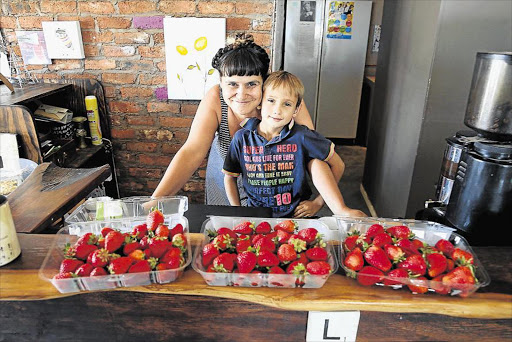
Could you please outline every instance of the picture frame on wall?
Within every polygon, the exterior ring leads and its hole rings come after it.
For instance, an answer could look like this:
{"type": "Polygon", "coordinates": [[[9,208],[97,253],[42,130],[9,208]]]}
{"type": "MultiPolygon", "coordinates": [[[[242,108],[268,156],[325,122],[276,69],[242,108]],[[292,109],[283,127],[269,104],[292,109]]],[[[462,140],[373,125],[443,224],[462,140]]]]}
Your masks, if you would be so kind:
{"type": "Polygon", "coordinates": [[[48,53],[48,56],[53,59],[81,59],[85,58],[80,25],[79,21],[43,21],[42,25],[48,53]]]}
{"type": "Polygon", "coordinates": [[[47,65],[52,64],[52,62],[48,55],[43,31],[31,31],[15,30],[23,61],[25,65],[47,65]]]}

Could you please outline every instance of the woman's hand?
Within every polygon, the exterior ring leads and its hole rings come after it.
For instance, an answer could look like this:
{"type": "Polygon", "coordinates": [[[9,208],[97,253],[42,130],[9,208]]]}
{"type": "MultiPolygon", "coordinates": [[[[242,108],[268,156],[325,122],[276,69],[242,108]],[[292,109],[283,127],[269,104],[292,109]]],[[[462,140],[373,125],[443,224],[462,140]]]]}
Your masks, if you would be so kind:
{"type": "Polygon", "coordinates": [[[303,201],[299,203],[299,204],[295,209],[293,217],[296,218],[312,217],[313,216],[323,207],[323,201],[321,197],[319,199],[318,197],[312,201],[308,200],[303,201]]]}
{"type": "Polygon", "coordinates": [[[359,210],[346,207],[346,209],[338,215],[341,215],[339,216],[357,217],[367,217],[367,215],[363,212],[359,210]]]}

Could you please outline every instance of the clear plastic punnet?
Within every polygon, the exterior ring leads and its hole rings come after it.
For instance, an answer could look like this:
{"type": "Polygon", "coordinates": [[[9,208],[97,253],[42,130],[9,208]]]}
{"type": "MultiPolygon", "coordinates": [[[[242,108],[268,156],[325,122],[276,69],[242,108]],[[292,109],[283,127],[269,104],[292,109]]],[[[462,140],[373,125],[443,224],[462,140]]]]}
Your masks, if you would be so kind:
{"type": "Polygon", "coordinates": [[[247,221],[253,222],[255,226],[264,221],[268,222],[272,228],[279,223],[288,219],[282,219],[247,217],[237,217],[211,216],[203,223],[201,232],[204,236],[202,243],[198,244],[194,252],[194,259],[192,265],[193,269],[201,274],[206,283],[211,286],[229,286],[252,287],[295,288],[295,287],[308,288],[319,288],[323,286],[331,274],[335,273],[338,268],[334,248],[331,242],[331,237],[335,234],[324,223],[319,220],[309,219],[293,219],[298,225],[298,231],[308,228],[315,228],[322,235],[325,242],[328,255],[328,260],[331,270],[330,274],[322,275],[314,275],[308,274],[296,276],[292,274],[247,273],[234,273],[208,272],[202,262],[202,252],[203,248],[209,241],[208,231],[216,231],[222,227],[226,227],[231,229],[240,223],[247,221]]]}
{"type": "Polygon", "coordinates": [[[190,263],[192,259],[192,254],[190,243],[188,221],[183,215],[188,208],[188,198],[181,196],[152,198],[148,197],[131,197],[118,200],[114,200],[107,198],[102,198],[94,202],[94,206],[86,202],[76,209],[65,221],[67,225],[56,234],[54,241],[39,271],[39,276],[44,280],[49,281],[62,293],[113,289],[119,287],[127,287],[147,285],[155,283],[162,284],[173,282],[181,276],[184,270],[190,263]],[[80,277],[64,279],[52,279],[59,272],[59,267],[64,257],[64,248],[68,243],[72,245],[83,235],[89,232],[100,236],[102,228],[109,227],[123,232],[131,232],[134,227],[145,222],[149,212],[152,207],[158,208],[164,215],[165,223],[170,229],[178,224],[182,224],[184,234],[188,242],[184,256],[185,262],[179,268],[139,273],[130,273],[88,277],[80,277]]]}
{"type": "MultiPolygon", "coordinates": [[[[456,233],[454,229],[435,222],[408,219],[372,218],[352,218],[335,216],[340,234],[339,251],[339,256],[340,264],[347,276],[356,277],[354,271],[348,268],[344,263],[347,252],[343,245],[347,237],[354,234],[361,236],[366,233],[371,226],[375,224],[380,224],[385,229],[396,226],[407,226],[414,235],[414,237],[428,246],[434,247],[439,240],[443,239],[449,241],[455,248],[459,248],[472,254],[473,258],[473,262],[471,267],[474,271],[474,275],[477,280],[475,284],[471,284],[457,288],[449,288],[443,285],[442,281],[436,278],[430,279],[427,274],[424,279],[419,279],[415,276],[403,277],[391,277],[386,274],[380,278],[376,285],[381,286],[388,286],[394,289],[398,289],[409,286],[416,287],[428,288],[427,292],[444,294],[457,295],[464,297],[470,295],[482,287],[489,285],[490,281],[489,275],[485,270],[467,241],[463,237],[456,233]]],[[[424,252],[429,253],[428,248],[424,250],[419,249],[419,254],[425,256],[424,252]]],[[[456,263],[454,267],[458,267],[456,263]]]]}

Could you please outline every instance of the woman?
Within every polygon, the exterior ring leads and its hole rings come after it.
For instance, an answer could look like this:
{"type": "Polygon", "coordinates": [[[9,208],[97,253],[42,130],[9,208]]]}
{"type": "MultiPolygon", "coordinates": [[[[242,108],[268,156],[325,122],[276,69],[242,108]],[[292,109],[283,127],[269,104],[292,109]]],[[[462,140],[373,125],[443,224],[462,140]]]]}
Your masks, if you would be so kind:
{"type": "MultiPolygon", "coordinates": [[[[224,176],[221,170],[233,135],[240,127],[240,122],[247,118],[260,116],[260,104],[262,97],[262,84],[268,73],[270,60],[266,51],[254,42],[252,36],[243,34],[237,34],[234,42],[219,50],[212,61],[212,66],[220,72],[220,84],[212,87],[201,101],[192,124],[189,135],[185,143],[172,160],[161,181],[155,190],[152,196],[164,196],[176,194],[190,178],[200,165],[211,147],[208,161],[206,179],[206,203],[212,205],[229,205],[223,182],[224,176]]],[[[319,196],[313,200],[301,202],[294,213],[295,217],[307,217],[312,216],[321,209],[324,203],[323,199],[319,196]]],[[[310,128],[314,129],[310,116],[303,103],[295,121],[310,128]]],[[[326,165],[322,161],[315,160],[310,163],[310,168],[324,169],[326,165]]],[[[333,170],[334,177],[338,182],[343,172],[343,170],[333,170]]],[[[241,192],[240,196],[243,204],[245,195],[241,192]]]]}

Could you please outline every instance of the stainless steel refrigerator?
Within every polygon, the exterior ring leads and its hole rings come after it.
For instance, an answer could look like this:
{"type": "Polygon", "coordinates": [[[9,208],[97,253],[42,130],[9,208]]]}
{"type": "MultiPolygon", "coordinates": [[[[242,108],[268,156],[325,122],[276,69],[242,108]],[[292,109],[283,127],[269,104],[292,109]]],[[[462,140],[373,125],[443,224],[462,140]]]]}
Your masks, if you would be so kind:
{"type": "Polygon", "coordinates": [[[288,0],[286,7],[286,16],[284,48],[284,69],[299,76],[305,85],[305,101],[310,112],[317,131],[326,137],[352,139],[356,136],[369,30],[372,1],[340,1],[320,0],[316,1],[288,0]]]}

